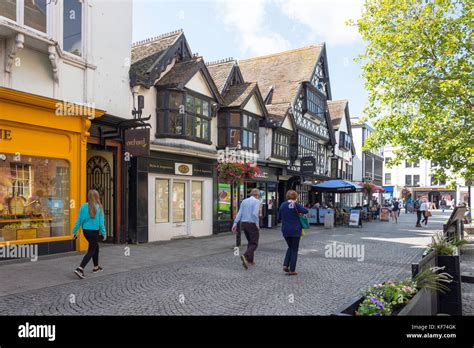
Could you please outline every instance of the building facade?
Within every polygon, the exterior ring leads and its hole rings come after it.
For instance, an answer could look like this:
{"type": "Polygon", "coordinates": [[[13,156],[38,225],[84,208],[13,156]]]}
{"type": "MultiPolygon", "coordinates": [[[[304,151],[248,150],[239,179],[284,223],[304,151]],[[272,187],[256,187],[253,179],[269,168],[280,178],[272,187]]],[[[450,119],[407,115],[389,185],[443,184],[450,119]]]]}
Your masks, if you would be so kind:
{"type": "Polygon", "coordinates": [[[129,240],[133,242],[144,242],[210,235],[217,226],[213,223],[217,218],[217,207],[215,203],[217,195],[217,148],[218,140],[217,111],[223,104],[223,100],[202,58],[193,54],[182,31],[177,31],[134,44],[132,48],[132,65],[130,71],[131,90],[134,101],[140,94],[145,99],[143,113],[150,116],[150,156],[136,156],[131,162],[130,179],[129,240]]]}
{"type": "Polygon", "coordinates": [[[107,1],[69,0],[59,2],[41,1],[3,1],[0,5],[0,94],[1,103],[0,128],[8,134],[2,138],[0,150],[0,169],[2,173],[0,185],[0,242],[38,244],[40,254],[83,249],[88,245],[81,235],[77,243],[73,241],[71,231],[81,203],[85,201],[87,186],[87,146],[93,121],[107,112],[117,114],[130,109],[128,79],[131,33],[131,3],[122,2],[116,5],[107,1]],[[105,30],[95,30],[99,27],[114,26],[114,35],[123,38],[110,49],[109,43],[112,39],[112,33],[105,30]],[[118,27],[113,25],[118,22],[122,24],[118,27]]]}
{"type": "Polygon", "coordinates": [[[432,169],[436,168],[436,164],[431,161],[422,159],[412,163],[405,161],[395,166],[390,166],[389,162],[391,158],[396,157],[394,152],[398,149],[387,145],[384,149],[384,185],[389,191],[393,192],[393,197],[402,198],[408,194],[414,199],[420,197],[434,203],[439,207],[439,202],[442,198],[451,206],[464,202],[468,202],[469,197],[468,188],[463,179],[455,179],[455,187],[448,186],[449,183],[447,179],[436,180],[432,174],[432,169]]]}
{"type": "Polygon", "coordinates": [[[289,140],[290,163],[282,172],[279,182],[281,193],[291,188],[296,189],[299,193],[301,202],[307,204],[323,198],[315,196],[311,189],[311,185],[331,178],[330,173],[329,162],[336,140],[327,109],[327,101],[331,99],[331,91],[325,44],[322,44],[239,61],[240,66],[243,76],[246,80],[258,82],[266,105],[273,115],[283,118],[288,112],[293,115],[296,127],[297,137],[289,140]],[[302,175],[301,168],[301,158],[308,158],[313,166],[302,175]]]}
{"type": "Polygon", "coordinates": [[[368,123],[360,123],[356,120],[352,118],[352,126],[353,142],[355,150],[355,155],[353,159],[353,180],[356,182],[369,182],[381,186],[383,185],[383,163],[384,159],[382,150],[374,151],[366,151],[362,150],[368,136],[374,132],[374,130],[368,123]]]}

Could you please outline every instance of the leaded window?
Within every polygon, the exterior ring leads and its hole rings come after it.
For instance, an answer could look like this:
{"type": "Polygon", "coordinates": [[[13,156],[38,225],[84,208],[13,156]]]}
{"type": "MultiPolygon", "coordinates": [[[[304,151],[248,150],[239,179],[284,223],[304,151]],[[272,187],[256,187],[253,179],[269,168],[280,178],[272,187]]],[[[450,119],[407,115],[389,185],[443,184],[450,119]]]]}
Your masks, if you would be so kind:
{"type": "Polygon", "coordinates": [[[285,134],[280,132],[274,132],[273,152],[274,157],[287,158],[289,157],[290,135],[285,134]]]}
{"type": "Polygon", "coordinates": [[[218,116],[218,141],[219,147],[223,147],[227,146],[234,147],[239,147],[243,149],[254,150],[258,150],[258,142],[259,118],[244,112],[232,111],[229,113],[223,113],[218,116]]]}

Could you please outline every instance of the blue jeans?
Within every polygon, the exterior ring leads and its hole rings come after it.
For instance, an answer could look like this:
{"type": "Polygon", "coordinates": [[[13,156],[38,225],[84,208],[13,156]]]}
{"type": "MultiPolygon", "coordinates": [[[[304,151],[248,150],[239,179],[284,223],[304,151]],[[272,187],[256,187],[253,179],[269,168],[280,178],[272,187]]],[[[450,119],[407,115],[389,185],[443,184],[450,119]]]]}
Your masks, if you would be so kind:
{"type": "Polygon", "coordinates": [[[287,242],[288,247],[284,261],[284,266],[289,267],[290,272],[294,272],[296,268],[296,266],[298,254],[299,245],[301,237],[284,237],[286,242],[287,242]]]}

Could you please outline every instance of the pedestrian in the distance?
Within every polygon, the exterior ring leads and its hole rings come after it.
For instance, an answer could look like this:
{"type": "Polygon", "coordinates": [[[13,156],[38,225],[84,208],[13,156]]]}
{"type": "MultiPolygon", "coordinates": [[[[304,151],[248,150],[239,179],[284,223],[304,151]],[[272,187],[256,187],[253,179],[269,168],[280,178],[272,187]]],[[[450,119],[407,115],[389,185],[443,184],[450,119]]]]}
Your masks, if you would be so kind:
{"type": "Polygon", "coordinates": [[[431,204],[432,203],[429,203],[425,200],[424,200],[420,207],[420,212],[421,210],[423,217],[423,221],[422,219],[421,223],[427,225],[429,215],[429,211],[431,204]]]}
{"type": "Polygon", "coordinates": [[[283,265],[283,271],[290,275],[297,275],[296,268],[299,245],[302,234],[302,227],[299,218],[299,214],[307,214],[309,211],[301,205],[297,203],[298,193],[293,190],[289,190],[286,195],[287,201],[281,204],[279,211],[279,217],[282,222],[282,233],[288,246],[283,265]]]}
{"type": "Polygon", "coordinates": [[[399,202],[396,200],[395,200],[392,205],[392,211],[391,209],[392,215],[392,219],[394,223],[398,223],[399,209],[399,202]]]}
{"type": "Polygon", "coordinates": [[[93,270],[93,274],[103,270],[101,266],[99,266],[99,239],[106,240],[106,231],[104,223],[104,213],[99,194],[96,190],[90,190],[88,193],[88,202],[81,205],[76,223],[73,229],[73,235],[76,240],[78,229],[81,228],[85,237],[89,244],[88,250],[79,267],[75,269],[74,273],[81,279],[85,279],[84,269],[92,257],[94,267],[93,270]]]}
{"type": "Polygon", "coordinates": [[[422,227],[420,223],[422,216],[422,212],[420,209],[421,205],[421,201],[420,198],[417,198],[414,203],[414,209],[416,212],[417,218],[416,227],[422,227]]]}
{"type": "Polygon", "coordinates": [[[260,191],[256,188],[251,190],[250,197],[243,200],[241,204],[237,215],[234,221],[232,228],[233,233],[237,233],[237,224],[241,221],[241,228],[245,235],[248,242],[247,250],[245,252],[241,257],[242,264],[245,269],[248,269],[249,265],[255,265],[254,256],[256,250],[258,246],[260,229],[259,224],[259,214],[261,201],[260,200],[260,191]]]}

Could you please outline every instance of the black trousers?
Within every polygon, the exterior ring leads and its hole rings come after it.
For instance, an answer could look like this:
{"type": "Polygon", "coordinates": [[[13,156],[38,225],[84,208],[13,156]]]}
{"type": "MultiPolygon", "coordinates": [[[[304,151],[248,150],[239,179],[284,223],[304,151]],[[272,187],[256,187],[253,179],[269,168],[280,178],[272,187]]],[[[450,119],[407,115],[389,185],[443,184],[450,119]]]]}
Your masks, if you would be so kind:
{"type": "Polygon", "coordinates": [[[254,223],[247,222],[243,222],[241,223],[242,231],[243,229],[245,235],[248,242],[247,250],[245,251],[244,255],[248,262],[253,263],[254,261],[254,255],[256,250],[258,246],[259,238],[259,230],[256,224],[254,223]]]}
{"type": "Polygon", "coordinates": [[[290,272],[294,272],[296,268],[298,253],[299,245],[301,237],[284,237],[286,242],[287,242],[288,248],[285,257],[283,266],[289,267],[290,272]]]}
{"type": "Polygon", "coordinates": [[[425,223],[425,225],[427,224],[428,220],[428,212],[426,211],[421,212],[423,213],[423,221],[422,219],[421,223],[425,223]]]}
{"type": "Polygon", "coordinates": [[[417,226],[421,224],[420,223],[422,216],[422,211],[418,210],[416,211],[417,217],[417,222],[416,224],[417,226]]]}
{"type": "Polygon", "coordinates": [[[91,258],[92,258],[94,266],[98,266],[99,262],[99,242],[100,234],[99,230],[83,230],[84,234],[85,237],[89,244],[88,250],[82,261],[80,265],[80,267],[85,268],[86,264],[87,265],[91,258]]]}

